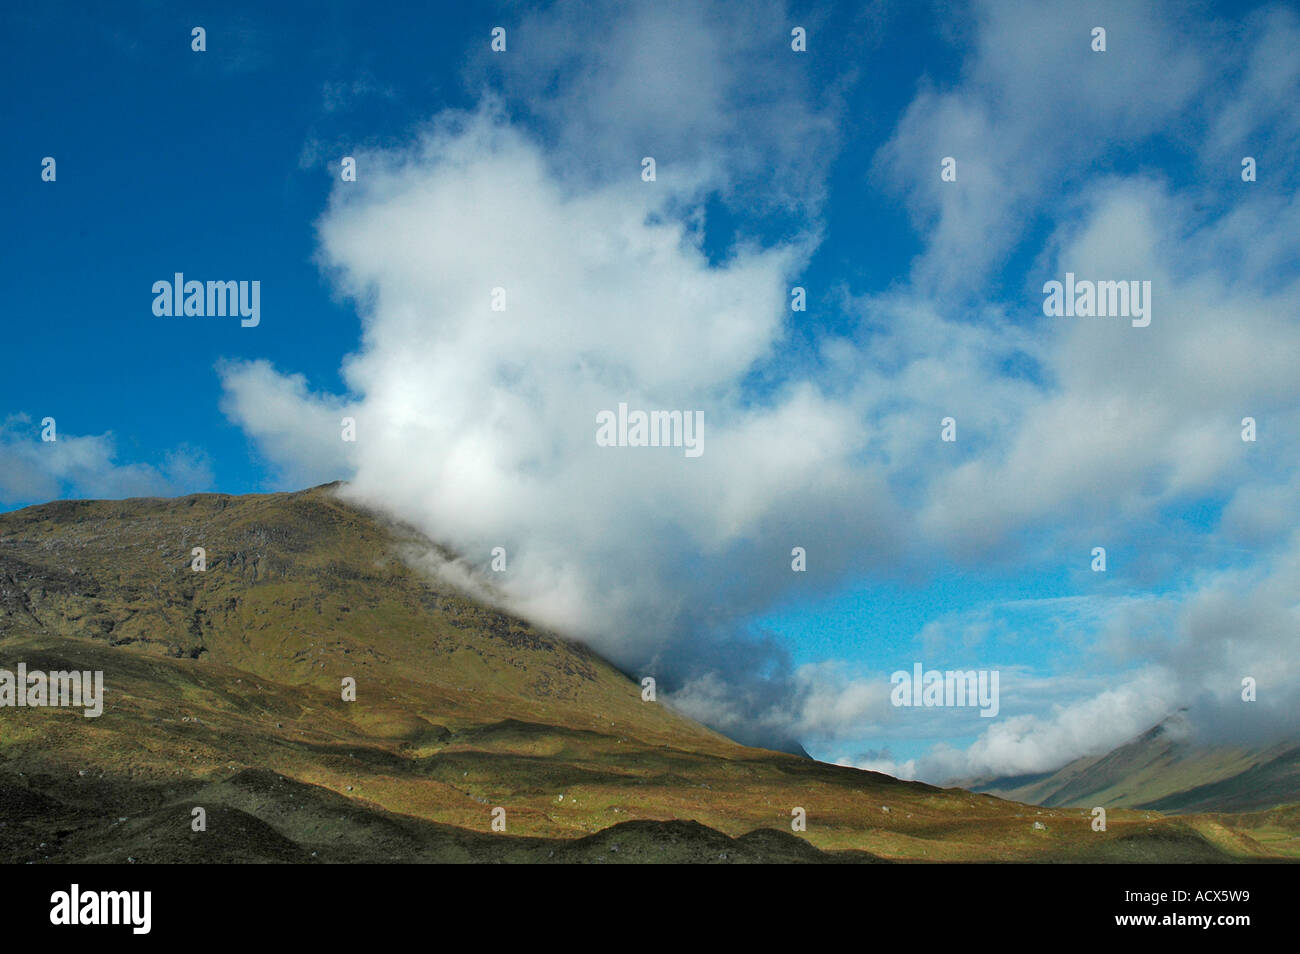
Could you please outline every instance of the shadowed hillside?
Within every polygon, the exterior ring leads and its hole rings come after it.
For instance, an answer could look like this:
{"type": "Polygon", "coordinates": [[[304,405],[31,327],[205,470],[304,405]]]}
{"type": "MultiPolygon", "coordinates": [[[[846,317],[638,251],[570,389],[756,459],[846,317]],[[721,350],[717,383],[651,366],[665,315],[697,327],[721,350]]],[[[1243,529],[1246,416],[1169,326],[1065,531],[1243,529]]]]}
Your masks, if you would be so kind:
{"type": "Polygon", "coordinates": [[[990,860],[1209,861],[1291,855],[1296,819],[1283,813],[1228,825],[1222,818],[1116,811],[1106,832],[1092,832],[1087,811],[1037,808],[739,745],[663,706],[642,701],[639,684],[582,646],[477,602],[413,570],[405,557],[437,549],[418,535],[340,501],[329,486],[292,494],[54,503],[0,515],[0,668],[103,670],[106,702],[97,720],[70,709],[0,708],[0,856],[9,861],[743,861],[990,860]],[[356,680],[356,702],[343,701],[339,687],[347,676],[356,680]],[[190,830],[194,807],[207,811],[207,831],[190,830]],[[795,807],[807,812],[807,832],[790,831],[795,807]],[[206,572],[190,569],[194,547],[206,549],[206,572]],[[505,809],[506,832],[492,831],[492,809],[505,809]]]}

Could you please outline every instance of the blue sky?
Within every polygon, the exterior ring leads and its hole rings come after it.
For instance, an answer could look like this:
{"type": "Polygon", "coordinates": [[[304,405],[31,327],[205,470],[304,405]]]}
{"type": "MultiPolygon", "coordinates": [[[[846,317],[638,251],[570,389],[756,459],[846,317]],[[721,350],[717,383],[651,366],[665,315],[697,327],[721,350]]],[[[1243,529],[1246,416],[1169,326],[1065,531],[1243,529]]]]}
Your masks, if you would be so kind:
{"type": "Polygon", "coordinates": [[[428,7],[388,12],[364,4],[80,7],[55,3],[5,11],[8,142],[0,154],[9,361],[0,388],[0,508],[60,498],[281,490],[347,477],[357,500],[387,507],[467,555],[450,573],[473,587],[498,541],[515,556],[503,588],[510,607],[585,638],[630,671],[659,674],[676,705],[747,740],[804,746],[818,757],[934,779],[1041,769],[1117,744],[1181,705],[1243,738],[1285,727],[1295,701],[1297,425],[1300,19],[1293,4],[755,4],[702,4],[428,7]],[[709,442],[699,465],[650,450],[594,446],[589,413],[627,398],[644,406],[702,408],[709,442]],[[888,674],[914,665],[1001,671],[1001,715],[891,707],[888,674]],[[1153,282],[1153,323],[1044,317],[1042,284],[1065,275],[1153,282]],[[151,285],[180,271],[195,280],[260,280],[262,322],[153,315],[151,285]],[[1258,708],[1240,709],[1240,679],[1268,673],[1258,708]],[[512,294],[508,318],[477,310],[496,284],[512,294]],[[361,422],[356,445],[339,442],[341,416],[361,422]],[[1258,418],[1260,441],[1241,441],[1240,420],[1258,418]],[[808,571],[791,572],[790,547],[808,550],[808,571]],[[357,182],[340,181],[342,156],[358,159],[357,182]],[[794,285],[807,288],[807,312],[788,309],[794,285]],[[56,418],[59,442],[39,440],[44,417],[56,418]],[[945,415],[957,418],[958,440],[939,441],[945,415]],[[1105,574],[1089,569],[1096,545],[1108,548],[1105,574]],[[807,29],[808,52],[791,50],[792,27],[807,29]],[[488,49],[494,26],[507,29],[507,51],[488,49]],[[957,158],[956,182],[940,179],[942,157],[957,158]],[[659,164],[655,183],[639,177],[646,154],[659,164]],[[206,52],[191,50],[192,27],[206,29],[206,52]],[[1256,159],[1258,179],[1242,181],[1242,157],[1256,159]],[[1094,26],[1107,29],[1107,50],[1091,49],[1094,26]]]}

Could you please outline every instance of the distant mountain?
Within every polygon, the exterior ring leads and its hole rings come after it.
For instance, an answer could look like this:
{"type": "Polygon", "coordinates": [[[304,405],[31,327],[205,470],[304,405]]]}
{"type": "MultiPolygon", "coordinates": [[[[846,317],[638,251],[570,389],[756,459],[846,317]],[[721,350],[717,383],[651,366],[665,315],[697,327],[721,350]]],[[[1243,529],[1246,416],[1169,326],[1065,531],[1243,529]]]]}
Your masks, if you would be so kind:
{"type": "Polygon", "coordinates": [[[1086,811],[1037,808],[740,745],[659,703],[642,701],[640,684],[580,644],[484,604],[414,568],[439,546],[411,530],[346,503],[328,485],[299,493],[51,503],[0,515],[0,670],[98,670],[104,672],[104,713],[95,719],[69,708],[0,708],[0,861],[794,861],[975,860],[1206,861],[1291,855],[1300,820],[1284,812],[1239,822],[1117,811],[1105,833],[1092,832],[1086,811]],[[355,702],[342,698],[344,679],[355,679],[355,702]],[[203,548],[206,569],[194,571],[195,548],[203,548]],[[200,807],[207,828],[195,831],[200,807]]]}
{"type": "Polygon", "coordinates": [[[1120,807],[1156,810],[1169,813],[1254,811],[1300,801],[1300,742],[1291,741],[1263,748],[1198,745],[1184,714],[1175,713],[1144,733],[1104,755],[1077,759],[1054,772],[976,780],[969,784],[969,789],[1043,806],[1120,807]]]}

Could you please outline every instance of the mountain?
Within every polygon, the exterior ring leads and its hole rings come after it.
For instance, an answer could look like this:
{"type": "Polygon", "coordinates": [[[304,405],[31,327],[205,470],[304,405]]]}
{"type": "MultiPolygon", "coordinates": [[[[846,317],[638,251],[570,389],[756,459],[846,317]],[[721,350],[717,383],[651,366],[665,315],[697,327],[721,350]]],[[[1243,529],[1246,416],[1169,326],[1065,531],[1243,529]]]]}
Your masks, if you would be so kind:
{"type": "Polygon", "coordinates": [[[978,780],[968,786],[973,790],[1045,806],[1093,806],[1151,809],[1169,813],[1206,812],[1248,812],[1296,802],[1300,788],[1300,744],[1292,741],[1259,748],[1197,745],[1184,713],[1173,714],[1149,730],[1104,755],[1076,759],[1055,772],[978,780]]]}
{"type": "Polygon", "coordinates": [[[1288,856],[1298,820],[1285,812],[1231,825],[1196,815],[1172,819],[1153,812],[1114,812],[1106,832],[1092,832],[1086,811],[1041,808],[742,746],[657,702],[642,702],[640,684],[582,645],[470,598],[418,568],[440,547],[409,528],[344,502],[331,485],[289,494],[56,502],[0,515],[0,670],[102,670],[105,703],[98,719],[69,708],[0,708],[0,859],[19,861],[719,861],[1032,860],[1198,861],[1288,856]],[[806,811],[807,831],[791,831],[794,810],[806,811]],[[205,550],[206,570],[192,570],[195,547],[205,550]],[[343,699],[344,679],[355,679],[355,702],[343,699]],[[504,809],[505,832],[493,830],[494,809],[504,809]],[[201,807],[207,828],[194,831],[201,807]]]}

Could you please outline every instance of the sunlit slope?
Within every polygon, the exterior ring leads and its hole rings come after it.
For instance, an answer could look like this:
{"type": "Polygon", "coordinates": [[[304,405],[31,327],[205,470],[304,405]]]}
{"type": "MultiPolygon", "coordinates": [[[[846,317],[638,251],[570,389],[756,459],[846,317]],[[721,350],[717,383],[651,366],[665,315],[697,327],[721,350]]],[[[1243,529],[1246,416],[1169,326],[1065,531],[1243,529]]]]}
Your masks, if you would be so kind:
{"type": "Polygon", "coordinates": [[[343,502],[325,487],[293,494],[55,503],[0,516],[0,668],[104,670],[108,702],[100,719],[55,709],[0,709],[0,856],[9,860],[282,861],[326,860],[717,861],[791,860],[1217,860],[1288,855],[1290,816],[1266,819],[1267,844],[1254,840],[1251,827],[1143,812],[1113,812],[1107,832],[1093,832],[1085,811],[1042,809],[740,746],[658,703],[642,702],[639,684],[585,648],[483,605],[411,568],[408,558],[435,545],[343,502]],[[195,805],[208,811],[208,832],[189,830],[195,805]],[[505,808],[506,833],[491,832],[491,811],[505,808]],[[207,571],[191,571],[194,547],[206,549],[207,571]],[[341,699],[343,678],[356,679],[356,702],[341,699]],[[791,832],[793,810],[806,812],[807,831],[791,832]]]}
{"type": "Polygon", "coordinates": [[[332,712],[378,735],[403,736],[420,731],[425,715],[436,714],[448,728],[509,718],[595,729],[634,722],[645,740],[709,749],[731,747],[724,739],[660,706],[644,706],[626,678],[591,652],[430,583],[403,563],[400,532],[335,500],[327,487],[301,493],[235,498],[217,495],[119,502],[62,502],[0,516],[0,574],[14,581],[0,596],[0,626],[7,631],[69,636],[159,656],[222,664],[289,686],[298,686],[303,716],[332,712]],[[345,675],[357,680],[357,704],[345,709],[338,690],[345,675]],[[192,548],[206,549],[207,571],[191,571],[192,548]]]}

